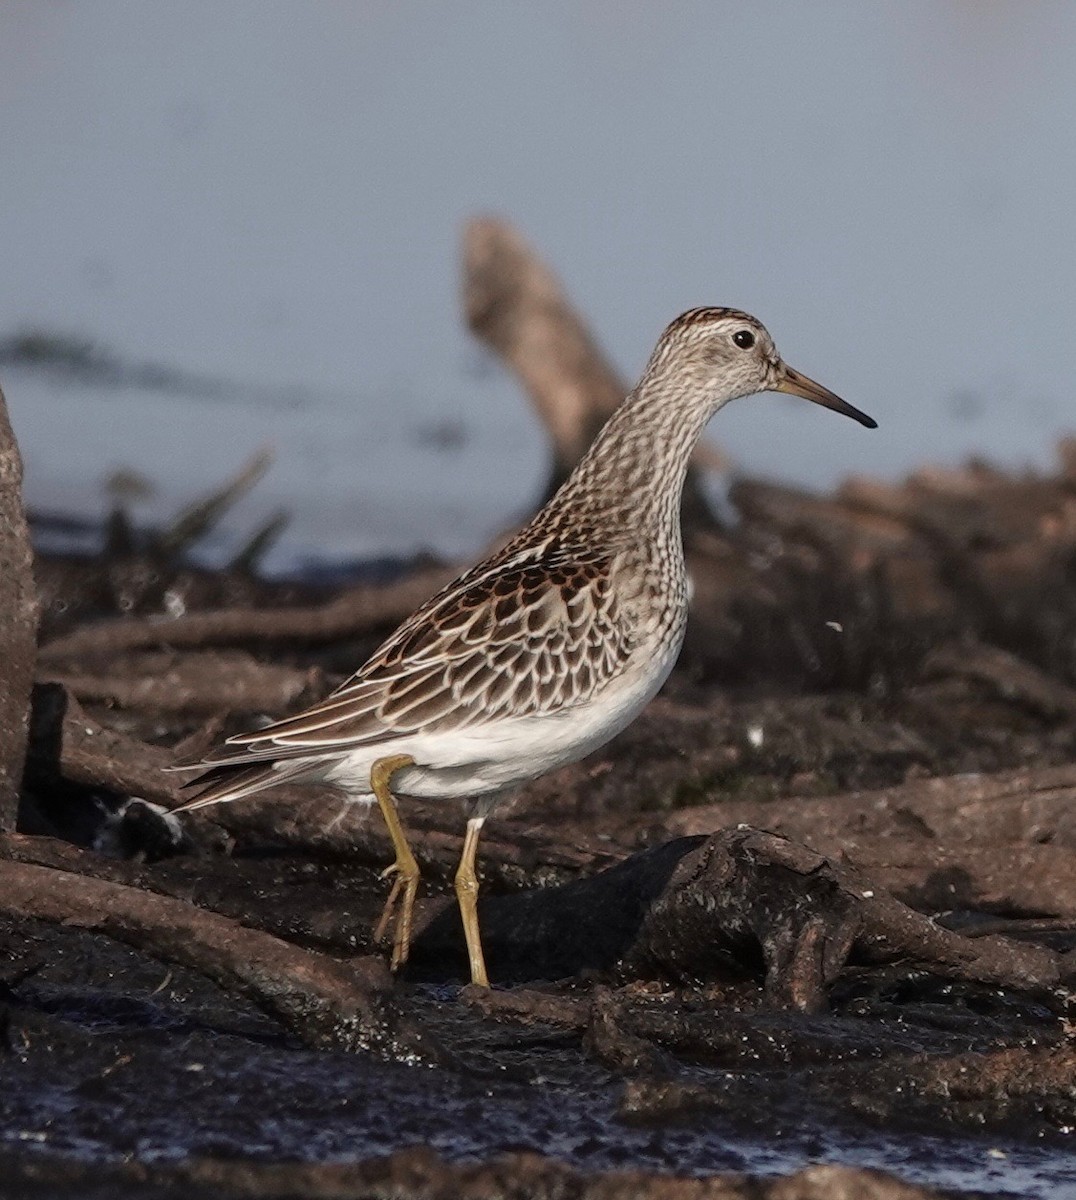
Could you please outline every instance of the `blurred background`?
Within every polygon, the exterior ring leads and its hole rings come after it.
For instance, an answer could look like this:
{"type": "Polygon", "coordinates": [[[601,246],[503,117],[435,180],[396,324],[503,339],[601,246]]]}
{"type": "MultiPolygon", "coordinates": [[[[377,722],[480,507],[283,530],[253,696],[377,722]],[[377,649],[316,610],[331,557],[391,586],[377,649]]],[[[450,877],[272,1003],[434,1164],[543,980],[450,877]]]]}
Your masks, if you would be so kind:
{"type": "Polygon", "coordinates": [[[238,0],[1,0],[0,18],[0,376],[25,458],[29,504],[93,517],[106,511],[105,477],[127,468],[152,481],[136,511],[153,521],[231,473],[262,444],[276,449],[274,468],[232,517],[246,527],[281,506],[294,518],[269,565],[288,570],[312,559],[432,551],[466,557],[533,503],[546,475],[545,434],[515,382],[468,337],[459,307],[459,236],[467,217],[488,212],[513,220],[557,272],[617,365],[634,379],[666,321],[693,304],[736,304],[764,319],[787,360],[878,418],[877,434],[776,395],[736,403],[709,430],[740,471],[824,488],[852,472],[894,477],[924,462],[954,463],[976,454],[1010,466],[1049,464],[1058,435],[1074,427],[1072,324],[1076,303],[1076,73],[1076,6],[1069,0],[698,1],[567,0],[558,3],[238,0]]]}

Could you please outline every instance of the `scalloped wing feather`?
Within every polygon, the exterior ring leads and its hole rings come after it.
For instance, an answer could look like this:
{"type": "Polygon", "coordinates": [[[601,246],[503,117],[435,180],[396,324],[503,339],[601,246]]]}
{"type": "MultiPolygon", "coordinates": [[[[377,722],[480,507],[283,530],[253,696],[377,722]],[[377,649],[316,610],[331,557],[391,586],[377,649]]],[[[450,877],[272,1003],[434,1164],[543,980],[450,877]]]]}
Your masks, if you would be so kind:
{"type": "Polygon", "coordinates": [[[320,703],[295,716],[233,738],[206,759],[207,764],[248,763],[322,754],[424,730],[462,728],[503,715],[524,716],[550,712],[584,702],[622,670],[635,642],[611,583],[612,556],[571,553],[559,548],[542,555],[540,548],[470,573],[433,598],[402,625],[351,679],[320,703]]]}

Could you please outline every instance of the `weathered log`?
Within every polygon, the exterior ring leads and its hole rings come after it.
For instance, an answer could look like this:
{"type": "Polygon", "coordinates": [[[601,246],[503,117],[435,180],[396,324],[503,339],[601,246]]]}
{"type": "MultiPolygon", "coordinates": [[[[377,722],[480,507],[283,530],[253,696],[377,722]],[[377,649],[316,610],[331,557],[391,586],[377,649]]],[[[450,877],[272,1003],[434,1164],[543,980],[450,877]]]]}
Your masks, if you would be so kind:
{"type": "MultiPolygon", "coordinates": [[[[797,843],[749,828],[705,837],[679,839],[633,857],[600,874],[559,887],[484,899],[480,904],[484,945],[492,976],[504,981],[564,977],[585,968],[609,969],[616,965],[629,976],[661,975],[698,980],[763,966],[767,996],[777,1006],[813,1012],[825,1006],[827,988],[849,961],[874,964],[902,961],[948,977],[1037,989],[1055,987],[1062,971],[1057,953],[997,936],[972,939],[942,928],[889,895],[865,873],[826,859],[797,843]]],[[[441,973],[458,953],[458,916],[448,910],[431,921],[416,940],[412,961],[418,971],[441,973]]]]}
{"type": "Polygon", "coordinates": [[[924,467],[912,473],[903,483],[894,485],[855,477],[842,484],[837,494],[840,501],[859,510],[896,519],[913,530],[928,535],[940,532],[966,546],[974,545],[979,549],[1040,539],[1071,544],[1076,532],[1066,500],[1064,441],[1058,446],[1062,467],[1060,475],[1012,474],[975,462],[956,468],[924,467]]]}
{"type": "Polygon", "coordinates": [[[990,774],[968,774],[927,778],[888,788],[821,797],[793,796],[778,801],[728,800],[671,812],[652,828],[652,837],[692,836],[743,823],[754,824],[795,839],[809,840],[812,835],[831,837],[842,833],[859,839],[905,839],[916,835],[950,848],[971,844],[1051,844],[1076,849],[1076,764],[1072,765],[1042,768],[1022,768],[990,774]]]}
{"type": "Polygon", "coordinates": [[[1038,989],[1053,987],[1061,977],[1058,956],[1052,951],[995,936],[972,940],[944,929],[874,884],[870,874],[828,859],[797,843],[756,830],[738,829],[714,836],[679,864],[663,895],[652,907],[627,960],[637,963],[655,962],[667,970],[696,974],[711,953],[719,960],[733,949],[752,944],[760,949],[765,966],[767,995],[779,1006],[814,1012],[824,1007],[826,988],[848,961],[876,964],[900,961],[955,978],[1038,989]],[[698,953],[708,935],[711,949],[698,953]]]}
{"type": "Polygon", "coordinates": [[[634,1074],[640,1068],[659,1075],[676,1074],[670,1064],[625,1062],[627,1056],[657,1047],[686,1060],[730,1070],[802,1067],[831,1064],[838,1043],[842,1060],[881,1058],[920,1051],[924,1041],[956,1053],[976,1043],[970,1016],[967,1029],[916,1031],[907,1025],[864,1020],[861,1015],[814,1015],[753,1007],[747,998],[741,1007],[717,999],[697,1007],[669,1003],[629,984],[615,991],[606,985],[594,984],[587,993],[565,993],[521,987],[491,990],[469,987],[462,994],[463,1001],[488,1019],[515,1026],[545,1025],[580,1032],[588,1042],[587,1049],[608,1066],[634,1074]]]}
{"type": "Polygon", "coordinates": [[[375,1051],[390,1056],[437,1058],[437,1051],[416,1025],[398,1014],[388,999],[390,980],[380,959],[359,960],[346,964],[296,947],[188,903],[127,886],[29,864],[0,859],[0,912],[13,917],[29,917],[106,934],[163,960],[179,963],[205,975],[226,989],[241,993],[312,1045],[375,1051]]]}
{"type": "Polygon", "coordinates": [[[0,830],[15,828],[29,724],[30,698],[36,651],[37,605],[31,551],[22,495],[22,462],[9,420],[4,396],[0,390],[0,830]]]}
{"type": "Polygon", "coordinates": [[[198,1195],[275,1200],[300,1196],[308,1200],[369,1200],[373,1197],[391,1197],[395,1200],[454,1200],[464,1196],[487,1200],[679,1200],[944,1200],[941,1192],[911,1184],[881,1171],[836,1165],[811,1165],[786,1176],[750,1178],[740,1174],[711,1175],[703,1179],[640,1170],[594,1171],[572,1166],[557,1158],[518,1152],[488,1162],[450,1163],[426,1147],[415,1146],[386,1157],[354,1162],[262,1162],[252,1158],[192,1158],[177,1162],[134,1161],[91,1163],[38,1150],[30,1157],[0,1150],[0,1177],[18,1189],[18,1196],[54,1200],[56,1196],[146,1194],[158,1188],[170,1195],[198,1195]]]}
{"type": "Polygon", "coordinates": [[[33,711],[26,776],[29,786],[46,792],[62,781],[87,787],[104,789],[121,796],[136,796],[173,807],[180,802],[180,778],[164,769],[173,762],[172,752],[144,743],[101,725],[86,714],[76,700],[59,683],[37,684],[33,694],[33,711]]]}
{"type": "Polygon", "coordinates": [[[837,498],[823,497],[800,489],[752,479],[739,479],[730,490],[730,499],[744,519],[788,537],[803,537],[809,542],[821,544],[840,554],[851,568],[861,570],[872,564],[878,556],[908,549],[914,534],[904,522],[891,516],[857,509],[837,498]]]}
{"type": "MultiPolygon", "coordinates": [[[[767,994],[777,1007],[817,1010],[824,1006],[827,989],[848,961],[873,965],[901,962],[951,978],[1039,989],[1055,986],[1062,972],[1061,959],[1052,951],[994,935],[969,937],[941,928],[886,894],[870,875],[827,861],[806,848],[768,834],[739,830],[709,838],[682,838],[628,859],[614,868],[565,885],[481,899],[483,934],[492,972],[500,982],[569,976],[585,969],[609,969],[617,963],[628,977],[667,975],[700,979],[752,973],[757,962],[765,965],[767,994]]],[[[203,888],[197,876],[103,859],[46,839],[10,837],[0,843],[1,855],[104,879],[234,907],[234,896],[216,901],[212,882],[203,888]]],[[[282,912],[252,919],[258,927],[351,951],[362,941],[380,903],[380,892],[366,884],[354,891],[342,924],[320,909],[333,900],[315,891],[315,911],[295,927],[293,914],[282,912]]],[[[451,978],[464,963],[456,904],[446,897],[428,902],[412,957],[419,977],[451,978]]],[[[445,841],[443,876],[448,874],[458,847],[445,841]]],[[[428,851],[430,839],[419,836],[415,844],[428,851]]]]}
{"type": "Polygon", "coordinates": [[[368,634],[399,622],[456,575],[448,568],[427,568],[389,585],[365,585],[350,589],[324,605],[266,609],[240,607],[194,612],[171,619],[161,617],[111,620],[87,625],[43,645],[40,654],[42,662],[66,661],[77,658],[112,654],[158,646],[198,648],[286,641],[309,645],[368,634]]]}
{"type": "Polygon", "coordinates": [[[76,664],[69,666],[43,665],[38,673],[39,680],[61,684],[80,702],[103,702],[127,709],[194,715],[252,712],[279,715],[306,698],[312,701],[321,689],[321,672],[314,668],[303,670],[283,665],[260,663],[244,651],[179,653],[169,652],[134,655],[98,665],[76,664]]]}
{"type": "MultiPolygon", "coordinates": [[[[352,847],[346,865],[339,857],[286,859],[257,854],[230,856],[226,867],[182,854],[152,863],[108,856],[51,836],[0,833],[0,858],[61,870],[182,899],[204,908],[242,920],[244,924],[281,938],[343,954],[381,953],[371,936],[389,888],[381,874],[393,855],[386,836],[380,835],[352,847]],[[251,906],[254,893],[262,902],[251,906]]],[[[429,892],[446,891],[459,858],[460,838],[419,833],[412,836],[417,858],[427,868],[419,915],[422,920],[456,901],[429,892]]],[[[518,859],[527,848],[508,840],[491,844],[495,859],[487,876],[492,884],[503,883],[507,876],[557,878],[569,875],[563,868],[521,866],[518,859]]],[[[381,824],[375,816],[370,825],[381,824]]]]}
{"type": "Polygon", "coordinates": [[[735,800],[673,812],[656,826],[652,834],[662,837],[699,835],[746,822],[805,843],[826,856],[847,858],[878,885],[908,903],[927,909],[969,908],[1004,914],[1075,918],[1076,909],[1076,765],[921,780],[901,787],[827,797],[795,797],[777,802],[735,800]]]}
{"type": "MultiPolygon", "coordinates": [[[[897,1056],[874,1062],[847,1061],[810,1072],[811,1101],[843,1116],[851,1113],[884,1127],[926,1125],[933,1130],[942,1122],[979,1129],[987,1126],[1045,1121],[1060,1132],[1076,1120],[1072,1083],[1076,1067],[1076,1053],[1064,1046],[1017,1047],[950,1055],[925,1054],[897,1056]]],[[[627,1083],[620,1109],[621,1118],[631,1123],[665,1122],[679,1115],[719,1112],[739,1115],[747,1104],[758,1105],[760,1097],[768,1097],[776,1111],[789,1100],[790,1086],[786,1070],[767,1074],[719,1073],[712,1082],[632,1080],[627,1083]]]]}
{"type": "Polygon", "coordinates": [[[1049,718],[1076,718],[1076,690],[1007,651],[975,642],[965,641],[941,645],[929,653],[923,665],[924,673],[930,676],[963,676],[986,684],[1004,699],[1016,701],[1049,718]]]}
{"type": "Polygon", "coordinates": [[[231,478],[205,496],[196,500],[179,513],[169,526],[157,534],[153,540],[153,552],[167,559],[177,558],[219,523],[225,515],[262,477],[272,463],[273,453],[268,447],[263,447],[231,478]]]}
{"type": "MultiPolygon", "coordinates": [[[[253,799],[214,806],[186,818],[195,822],[205,815],[246,847],[280,847],[347,860],[388,864],[395,853],[376,806],[351,803],[342,794],[323,785],[279,787],[253,799]]],[[[618,861],[626,852],[587,831],[499,817],[482,840],[481,871],[484,879],[513,887],[540,886],[566,881],[583,871],[592,871],[618,861]]],[[[458,865],[466,813],[456,805],[407,799],[402,818],[418,861],[438,878],[449,879],[458,865]]]]}
{"type": "MultiPolygon", "coordinates": [[[[570,304],[559,281],[512,226],[493,217],[470,221],[464,235],[464,306],[471,331],[498,353],[520,378],[551,436],[554,460],[546,489],[547,498],[561,484],[587,449],[600,428],[629,390],[605,356],[580,315],[570,304]]],[[[685,533],[714,527],[714,518],[693,471],[685,486],[683,504],[685,533]]]]}

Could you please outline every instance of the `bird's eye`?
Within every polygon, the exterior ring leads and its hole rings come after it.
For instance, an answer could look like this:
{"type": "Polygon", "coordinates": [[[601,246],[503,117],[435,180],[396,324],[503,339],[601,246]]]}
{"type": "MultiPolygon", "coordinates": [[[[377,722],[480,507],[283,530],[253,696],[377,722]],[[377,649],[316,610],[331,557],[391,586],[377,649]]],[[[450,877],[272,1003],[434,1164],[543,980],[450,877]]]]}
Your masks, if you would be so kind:
{"type": "Polygon", "coordinates": [[[756,339],[754,333],[746,329],[742,329],[735,332],[732,339],[735,345],[740,348],[746,350],[752,348],[755,344],[756,339]]]}

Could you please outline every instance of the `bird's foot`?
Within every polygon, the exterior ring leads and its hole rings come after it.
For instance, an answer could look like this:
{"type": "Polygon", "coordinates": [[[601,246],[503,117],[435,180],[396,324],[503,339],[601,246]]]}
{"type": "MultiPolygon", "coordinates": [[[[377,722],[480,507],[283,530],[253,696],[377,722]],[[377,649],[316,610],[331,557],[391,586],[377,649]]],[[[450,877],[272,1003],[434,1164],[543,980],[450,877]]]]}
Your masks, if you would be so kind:
{"type": "Polygon", "coordinates": [[[395,913],[395,924],[393,934],[393,946],[390,968],[394,972],[407,961],[412,934],[413,912],[419,878],[419,867],[412,856],[409,860],[398,859],[381,874],[382,880],[394,874],[393,884],[374,933],[375,944],[385,941],[395,913]]]}

